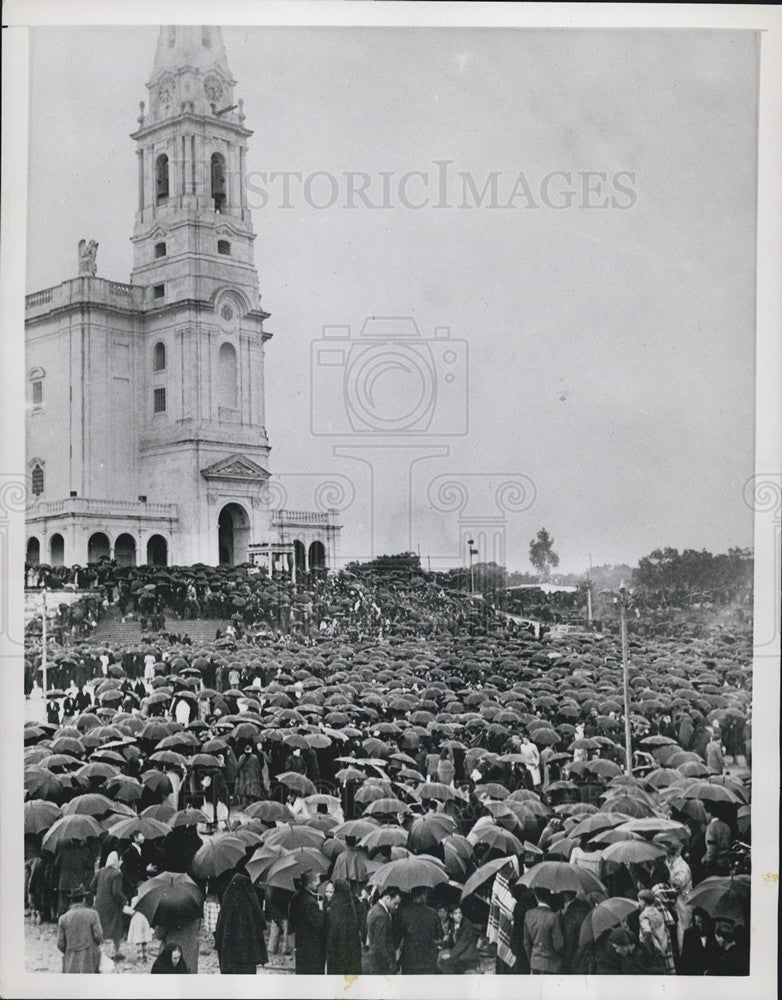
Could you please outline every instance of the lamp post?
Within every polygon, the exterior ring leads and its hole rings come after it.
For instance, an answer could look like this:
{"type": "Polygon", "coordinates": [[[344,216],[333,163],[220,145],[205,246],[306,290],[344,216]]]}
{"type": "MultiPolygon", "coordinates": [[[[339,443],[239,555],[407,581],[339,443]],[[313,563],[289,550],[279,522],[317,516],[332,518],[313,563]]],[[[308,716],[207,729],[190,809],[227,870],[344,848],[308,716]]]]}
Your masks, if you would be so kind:
{"type": "Polygon", "coordinates": [[[622,655],[623,687],[625,750],[625,768],[627,776],[632,776],[632,749],[630,719],[629,664],[628,659],[628,646],[626,612],[629,601],[627,593],[622,581],[616,600],[619,606],[622,655]]]}
{"type": "Polygon", "coordinates": [[[46,711],[46,701],[48,685],[48,658],[47,643],[48,639],[47,632],[47,615],[46,592],[46,587],[44,586],[42,592],[42,659],[41,663],[42,669],[42,683],[43,693],[44,711],[46,711]]]}
{"type": "Polygon", "coordinates": [[[470,576],[470,593],[474,593],[474,578],[473,557],[478,554],[478,550],[474,546],[474,540],[471,538],[467,539],[468,545],[469,560],[470,576]]]}

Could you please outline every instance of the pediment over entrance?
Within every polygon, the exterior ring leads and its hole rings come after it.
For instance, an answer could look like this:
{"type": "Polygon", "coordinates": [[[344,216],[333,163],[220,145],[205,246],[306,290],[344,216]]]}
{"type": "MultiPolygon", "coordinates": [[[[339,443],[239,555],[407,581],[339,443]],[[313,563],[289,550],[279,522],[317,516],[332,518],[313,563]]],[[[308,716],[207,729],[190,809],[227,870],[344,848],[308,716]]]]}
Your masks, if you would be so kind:
{"type": "Polygon", "coordinates": [[[200,471],[207,480],[224,480],[239,481],[247,483],[263,484],[267,482],[270,477],[270,473],[245,456],[238,453],[218,461],[200,471]]]}

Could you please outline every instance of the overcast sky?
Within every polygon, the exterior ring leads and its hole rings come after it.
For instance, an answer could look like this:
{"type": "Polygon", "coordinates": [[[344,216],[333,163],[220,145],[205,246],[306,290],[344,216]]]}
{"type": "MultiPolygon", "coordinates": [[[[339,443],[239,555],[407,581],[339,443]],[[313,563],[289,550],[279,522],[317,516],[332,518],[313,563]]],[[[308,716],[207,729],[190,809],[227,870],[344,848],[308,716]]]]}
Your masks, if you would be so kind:
{"type": "MultiPolygon", "coordinates": [[[[719,550],[752,544],[752,516],[741,500],[741,485],[753,471],[757,37],[751,32],[225,28],[222,35],[252,136],[247,160],[255,185],[256,266],[272,339],[267,346],[267,427],[272,447],[271,468],[287,486],[289,503],[311,508],[314,489],[330,476],[353,483],[355,498],[343,514],[343,555],[360,556],[415,547],[434,564],[457,561],[459,532],[474,533],[481,517],[499,516],[490,492],[516,474],[535,485],[532,506],[504,516],[508,568],[529,569],[528,542],[542,525],[554,535],[563,571],[581,571],[588,563],[633,562],[659,545],[719,550]],[[437,396],[428,435],[396,436],[393,449],[374,447],[376,436],[313,436],[310,418],[310,346],[325,325],[351,326],[355,341],[368,315],[413,317],[425,341],[440,327],[449,327],[457,344],[454,381],[446,386],[442,347],[432,351],[437,396]],[[432,512],[443,477],[462,478],[469,500],[463,515],[432,512]],[[294,180],[287,208],[269,173],[287,171],[311,178],[310,200],[322,205],[337,191],[333,207],[314,208],[294,180]],[[368,174],[367,200],[388,208],[350,207],[346,170],[368,174]],[[467,172],[479,192],[496,171],[496,207],[478,207],[458,174],[467,172]],[[436,161],[449,161],[447,195],[439,188],[436,161]],[[582,172],[600,172],[591,194],[584,195],[582,172]],[[334,445],[363,456],[364,463],[333,455],[334,445]],[[466,435],[445,437],[441,432],[460,428],[466,412],[466,435]]],[[[35,28],[32,36],[28,260],[28,292],[76,276],[76,244],[81,237],[99,240],[98,275],[129,281],[137,170],[132,133],[154,58],[157,28],[35,28]]],[[[374,384],[376,406],[399,413],[410,379],[394,369],[374,384]]],[[[312,402],[316,416],[346,405],[338,394],[312,402]]]]}

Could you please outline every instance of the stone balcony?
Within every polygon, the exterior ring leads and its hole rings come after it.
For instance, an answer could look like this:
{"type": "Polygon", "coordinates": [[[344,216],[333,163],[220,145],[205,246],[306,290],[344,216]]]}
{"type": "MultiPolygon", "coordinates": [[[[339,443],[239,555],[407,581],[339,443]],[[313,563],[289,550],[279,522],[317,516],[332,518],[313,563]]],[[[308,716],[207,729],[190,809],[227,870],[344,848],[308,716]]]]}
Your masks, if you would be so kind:
{"type": "Polygon", "coordinates": [[[141,286],[117,282],[92,276],[82,276],[65,281],[58,285],[28,294],[25,299],[26,320],[74,305],[87,303],[125,309],[135,309],[141,306],[144,290],[141,286]]]}
{"type": "Polygon", "coordinates": [[[172,504],[76,497],[70,497],[62,500],[42,501],[28,504],[25,517],[28,522],[47,518],[69,516],[97,516],[108,519],[123,519],[132,518],[152,521],[167,520],[174,521],[178,520],[178,505],[172,504]]]}
{"type": "Polygon", "coordinates": [[[320,511],[311,511],[276,509],[270,511],[270,523],[272,527],[303,526],[318,528],[333,528],[337,527],[338,510],[320,511]]]}

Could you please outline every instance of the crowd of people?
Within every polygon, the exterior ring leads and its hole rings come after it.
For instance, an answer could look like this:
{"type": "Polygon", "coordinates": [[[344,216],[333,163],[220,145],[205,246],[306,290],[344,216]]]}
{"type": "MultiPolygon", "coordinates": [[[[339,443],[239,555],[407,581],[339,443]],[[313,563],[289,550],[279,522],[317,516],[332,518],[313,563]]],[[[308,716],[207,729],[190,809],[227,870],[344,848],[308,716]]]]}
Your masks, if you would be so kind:
{"type": "Polygon", "coordinates": [[[40,635],[28,634],[25,690],[45,711],[25,726],[26,905],[29,922],[56,926],[64,971],[95,971],[115,960],[141,972],[196,973],[204,947],[215,950],[221,972],[251,974],[291,957],[296,973],[744,975],[748,973],[751,723],[750,627],[742,617],[725,614],[705,632],[630,636],[632,761],[624,759],[621,655],[616,634],[536,637],[485,601],[445,589],[419,571],[325,573],[295,584],[244,568],[121,568],[106,564],[39,580],[88,587],[124,616],[143,616],[147,634],[140,645],[105,645],[64,629],[50,639],[45,699],[40,635]],[[194,643],[166,629],[165,619],[210,615],[233,622],[214,642],[194,643]]]}

